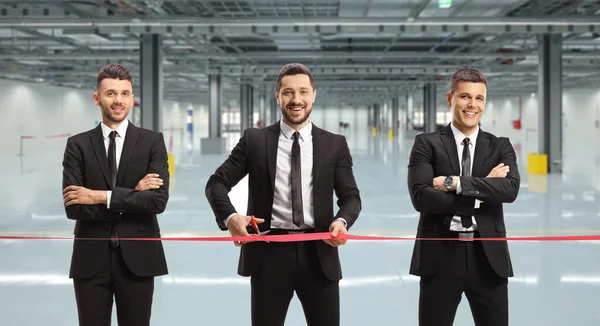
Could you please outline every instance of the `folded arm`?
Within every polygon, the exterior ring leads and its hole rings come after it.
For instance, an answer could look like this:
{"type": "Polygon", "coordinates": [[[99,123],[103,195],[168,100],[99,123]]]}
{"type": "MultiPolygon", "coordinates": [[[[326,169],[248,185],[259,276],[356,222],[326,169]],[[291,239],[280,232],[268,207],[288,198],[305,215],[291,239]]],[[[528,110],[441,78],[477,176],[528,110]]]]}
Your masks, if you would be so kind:
{"type": "Polygon", "coordinates": [[[148,165],[148,173],[157,173],[164,183],[157,189],[152,189],[141,191],[134,189],[119,187],[115,187],[112,191],[110,206],[110,210],[118,213],[139,214],[159,214],[165,211],[169,196],[169,184],[168,157],[163,135],[162,133],[157,133],[153,141],[151,149],[150,161],[148,165]]]}
{"type": "Polygon", "coordinates": [[[65,198],[65,212],[68,219],[76,220],[113,222],[121,220],[120,214],[108,210],[106,204],[106,191],[100,191],[90,190],[83,188],[82,160],[80,151],[74,143],[72,139],[68,139],[64,154],[63,163],[62,190],[68,196],[67,192],[73,189],[80,189],[92,204],[78,204],[68,203],[69,198],[65,198]]]}
{"type": "Polygon", "coordinates": [[[516,159],[516,155],[510,142],[507,138],[503,143],[501,155],[498,163],[502,163],[510,168],[505,178],[464,177],[460,177],[462,195],[478,199],[485,202],[494,202],[511,203],[516,200],[520,187],[520,176],[518,170],[516,159]]]}
{"type": "Polygon", "coordinates": [[[472,216],[474,211],[474,198],[436,190],[433,186],[434,173],[432,163],[432,156],[431,149],[422,135],[417,135],[410,155],[408,169],[408,186],[412,204],[417,211],[422,213],[439,214],[447,214],[472,216]]]}

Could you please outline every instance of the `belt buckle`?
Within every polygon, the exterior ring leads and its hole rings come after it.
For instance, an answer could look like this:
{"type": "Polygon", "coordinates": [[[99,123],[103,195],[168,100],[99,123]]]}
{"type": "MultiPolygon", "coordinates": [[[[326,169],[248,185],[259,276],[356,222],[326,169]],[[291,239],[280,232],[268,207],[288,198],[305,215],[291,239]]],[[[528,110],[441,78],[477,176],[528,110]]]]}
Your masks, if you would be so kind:
{"type": "Polygon", "coordinates": [[[305,232],[306,231],[302,230],[298,229],[300,230],[290,230],[289,229],[288,234],[301,234],[305,232]]]}
{"type": "Polygon", "coordinates": [[[459,231],[458,236],[459,241],[473,241],[474,237],[474,232],[460,232],[459,231]]]}

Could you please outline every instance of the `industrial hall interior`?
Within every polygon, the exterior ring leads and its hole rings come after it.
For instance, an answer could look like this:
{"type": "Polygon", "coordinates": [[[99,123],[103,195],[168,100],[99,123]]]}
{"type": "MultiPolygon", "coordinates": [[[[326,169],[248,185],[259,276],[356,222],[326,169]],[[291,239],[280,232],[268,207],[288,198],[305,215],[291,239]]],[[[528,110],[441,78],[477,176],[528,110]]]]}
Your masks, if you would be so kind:
{"type": "Polygon", "coordinates": [[[595,253],[600,241],[600,0],[235,0],[0,0],[0,93],[2,186],[0,192],[0,324],[8,326],[127,325],[288,325],[541,326],[600,325],[600,261],[595,253]]]}

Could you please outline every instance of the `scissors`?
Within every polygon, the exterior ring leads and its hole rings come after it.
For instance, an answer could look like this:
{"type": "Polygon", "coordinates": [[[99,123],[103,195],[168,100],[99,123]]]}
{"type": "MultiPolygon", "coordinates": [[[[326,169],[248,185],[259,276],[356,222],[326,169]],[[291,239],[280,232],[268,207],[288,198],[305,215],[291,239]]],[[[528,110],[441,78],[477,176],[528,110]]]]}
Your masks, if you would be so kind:
{"type": "Polygon", "coordinates": [[[257,233],[257,235],[264,235],[270,232],[270,230],[267,230],[263,232],[260,232],[258,225],[254,216],[252,214],[251,218],[250,225],[254,228],[257,233]]]}

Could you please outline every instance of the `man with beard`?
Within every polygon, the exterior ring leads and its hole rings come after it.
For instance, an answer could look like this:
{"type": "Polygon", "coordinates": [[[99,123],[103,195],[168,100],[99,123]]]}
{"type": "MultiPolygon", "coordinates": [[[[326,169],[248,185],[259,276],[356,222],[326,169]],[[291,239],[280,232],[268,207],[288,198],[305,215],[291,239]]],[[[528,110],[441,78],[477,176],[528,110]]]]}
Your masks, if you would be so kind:
{"type": "Polygon", "coordinates": [[[67,218],[76,220],[70,275],[73,280],[80,325],[91,326],[110,326],[114,295],[119,325],[149,326],[154,288],[154,277],[168,273],[163,247],[160,241],[119,241],[118,237],[127,238],[160,238],[157,214],[164,212],[168,199],[169,178],[167,154],[162,133],[136,127],[126,119],[134,101],[132,90],[132,77],[129,71],[120,65],[110,64],[101,69],[97,77],[97,90],[93,95],[94,103],[100,107],[102,121],[96,128],[69,138],[65,150],[63,164],[63,196],[67,218]],[[108,240],[86,240],[85,238],[103,238],[108,240]]]}
{"type": "Polygon", "coordinates": [[[495,136],[479,128],[479,121],[485,110],[487,83],[485,76],[476,69],[460,69],[452,75],[450,90],[447,94],[447,101],[452,111],[452,122],[440,131],[417,135],[410,155],[408,169],[408,186],[413,205],[420,214],[417,238],[450,238],[450,240],[416,240],[410,270],[411,274],[420,276],[419,326],[452,326],[463,291],[469,303],[476,325],[508,326],[508,277],[514,276],[506,240],[481,241],[476,238],[506,238],[506,231],[503,214],[503,203],[512,203],[518,196],[520,181],[515,152],[508,138],[495,136]]]}
{"type": "Polygon", "coordinates": [[[311,71],[301,64],[287,64],[280,72],[275,89],[275,96],[282,112],[282,120],[263,129],[247,129],[227,159],[208,180],[206,187],[206,195],[221,230],[228,230],[232,236],[247,236],[254,231],[249,226],[255,216],[260,232],[269,231],[271,235],[331,232],[332,238],[322,241],[307,241],[283,243],[251,242],[234,244],[241,247],[238,274],[251,277],[251,313],[252,325],[269,326],[279,326],[284,324],[289,304],[295,292],[301,302],[308,325],[339,325],[339,281],[342,276],[337,246],[345,244],[346,240],[336,239],[338,234],[346,233],[356,220],[361,209],[361,201],[352,168],[352,159],[345,138],[320,129],[311,122],[309,118],[316,95],[315,83],[311,71]],[[249,175],[249,195],[246,215],[238,214],[229,199],[228,193],[245,175],[249,175]],[[332,198],[334,191],[337,196],[339,209],[335,215],[332,198]]]}

